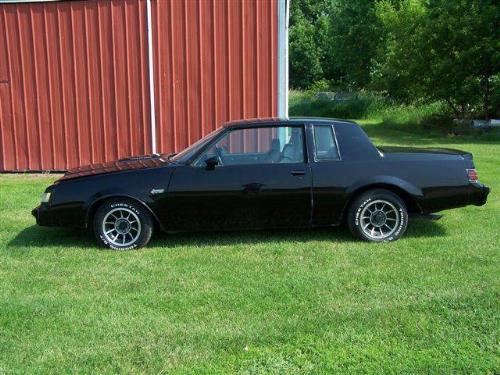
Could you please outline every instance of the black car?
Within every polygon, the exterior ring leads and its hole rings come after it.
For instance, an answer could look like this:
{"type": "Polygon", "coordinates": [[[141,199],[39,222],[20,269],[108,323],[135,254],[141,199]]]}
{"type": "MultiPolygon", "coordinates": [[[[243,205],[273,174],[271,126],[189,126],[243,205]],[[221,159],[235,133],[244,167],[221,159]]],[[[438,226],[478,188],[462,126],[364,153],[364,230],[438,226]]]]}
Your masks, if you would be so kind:
{"type": "Polygon", "coordinates": [[[262,228],[335,226],[346,222],[352,232],[361,239],[371,241],[391,241],[400,238],[406,230],[409,214],[427,214],[461,206],[485,204],[490,189],[479,182],[471,153],[449,149],[425,149],[394,147],[375,147],[361,128],[353,122],[331,119],[295,118],[286,120],[262,119],[228,123],[176,155],[151,155],[124,159],[114,162],[77,168],[69,171],[43,194],[42,203],[32,211],[39,225],[91,227],[100,243],[113,249],[129,249],[147,245],[155,227],[168,232],[262,228]]]}

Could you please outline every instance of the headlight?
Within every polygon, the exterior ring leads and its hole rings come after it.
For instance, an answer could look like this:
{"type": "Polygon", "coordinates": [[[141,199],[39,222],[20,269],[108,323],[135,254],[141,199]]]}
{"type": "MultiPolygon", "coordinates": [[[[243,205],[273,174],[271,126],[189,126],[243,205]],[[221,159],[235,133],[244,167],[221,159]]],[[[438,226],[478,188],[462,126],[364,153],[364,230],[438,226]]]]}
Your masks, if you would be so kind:
{"type": "Polygon", "coordinates": [[[48,203],[50,199],[51,195],[51,193],[50,192],[46,192],[42,194],[41,198],[41,202],[44,203],[48,203]]]}

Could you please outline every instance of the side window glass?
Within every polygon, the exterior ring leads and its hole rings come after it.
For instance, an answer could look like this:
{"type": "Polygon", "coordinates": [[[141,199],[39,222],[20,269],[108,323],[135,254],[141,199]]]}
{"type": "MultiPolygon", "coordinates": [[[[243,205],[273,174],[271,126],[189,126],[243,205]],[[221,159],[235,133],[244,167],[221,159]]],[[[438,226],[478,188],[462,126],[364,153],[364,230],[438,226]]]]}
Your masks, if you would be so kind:
{"type": "Polygon", "coordinates": [[[315,125],[314,130],[315,152],[316,160],[320,161],[325,160],[339,160],[339,156],[337,146],[335,140],[332,126],[328,125],[315,125]]]}
{"type": "Polygon", "coordinates": [[[198,167],[205,167],[205,160],[213,157],[217,158],[219,166],[260,164],[291,163],[299,163],[304,162],[304,139],[302,127],[259,127],[247,129],[237,129],[229,132],[207,150],[195,161],[194,165],[198,167]]]}

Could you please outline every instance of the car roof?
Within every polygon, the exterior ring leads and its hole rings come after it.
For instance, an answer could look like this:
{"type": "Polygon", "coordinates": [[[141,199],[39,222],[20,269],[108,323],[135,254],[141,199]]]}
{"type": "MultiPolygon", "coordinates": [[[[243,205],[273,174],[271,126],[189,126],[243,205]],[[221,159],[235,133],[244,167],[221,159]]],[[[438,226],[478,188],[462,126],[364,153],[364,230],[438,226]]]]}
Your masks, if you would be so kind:
{"type": "Polygon", "coordinates": [[[255,127],[272,125],[276,124],[284,125],[288,124],[293,125],[308,123],[324,123],[339,122],[357,125],[355,122],[347,120],[333,118],[311,117],[294,117],[284,118],[270,117],[268,118],[256,118],[240,120],[226,122],[222,127],[229,128],[236,128],[255,127]]]}

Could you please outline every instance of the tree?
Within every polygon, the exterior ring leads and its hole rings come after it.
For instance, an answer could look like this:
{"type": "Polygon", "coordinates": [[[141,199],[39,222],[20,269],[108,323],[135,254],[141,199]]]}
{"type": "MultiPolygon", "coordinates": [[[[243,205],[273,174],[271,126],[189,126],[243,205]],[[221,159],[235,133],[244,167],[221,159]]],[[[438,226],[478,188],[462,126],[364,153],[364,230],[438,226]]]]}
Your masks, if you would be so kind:
{"type": "Polygon", "coordinates": [[[494,86],[498,80],[500,57],[500,48],[498,30],[500,16],[494,0],[459,0],[455,1],[439,0],[403,0],[399,5],[386,0],[376,3],[376,13],[383,27],[383,44],[379,47],[372,71],[373,88],[385,91],[394,97],[404,101],[411,101],[416,99],[445,101],[456,116],[473,115],[494,115],[498,110],[498,86],[494,86]]]}
{"type": "Polygon", "coordinates": [[[377,49],[376,55],[372,61],[371,73],[372,79],[371,88],[388,94],[392,97],[402,101],[409,102],[422,96],[421,79],[427,64],[421,52],[422,35],[425,24],[426,11],[423,1],[417,0],[403,1],[399,4],[386,0],[376,3],[376,15],[381,24],[381,42],[377,49]]]}
{"type": "Polygon", "coordinates": [[[289,37],[290,57],[290,81],[291,87],[296,88],[305,89],[311,86],[315,82],[325,77],[323,68],[326,53],[324,47],[327,42],[328,34],[328,13],[329,1],[305,0],[295,0],[291,2],[291,9],[289,37]]]}
{"type": "Polygon", "coordinates": [[[376,53],[380,39],[381,25],[375,11],[375,2],[371,0],[337,0],[332,3],[329,18],[330,26],[328,43],[324,47],[328,53],[324,70],[328,79],[332,80],[338,85],[350,88],[362,88],[368,85],[371,79],[370,74],[371,63],[376,53]]]}

